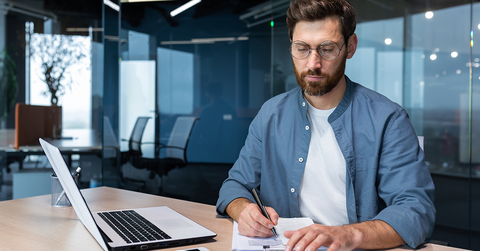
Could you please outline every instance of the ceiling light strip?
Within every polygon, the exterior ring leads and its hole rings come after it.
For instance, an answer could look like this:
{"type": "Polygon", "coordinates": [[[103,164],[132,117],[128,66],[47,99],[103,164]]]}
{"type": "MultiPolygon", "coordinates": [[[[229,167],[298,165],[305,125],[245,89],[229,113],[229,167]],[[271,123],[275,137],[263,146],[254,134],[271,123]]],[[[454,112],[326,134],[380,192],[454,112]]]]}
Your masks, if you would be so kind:
{"type": "Polygon", "coordinates": [[[248,12],[240,16],[240,20],[243,20],[259,14],[266,11],[269,11],[274,8],[280,5],[282,5],[286,3],[290,4],[290,0],[278,0],[273,2],[267,2],[256,6],[249,9],[248,12]]]}
{"type": "Polygon", "coordinates": [[[201,0],[193,0],[189,2],[170,12],[170,15],[173,17],[188,9],[201,2],[201,0]]]}
{"type": "Polygon", "coordinates": [[[161,45],[180,45],[197,44],[212,44],[215,42],[211,41],[193,42],[189,40],[185,41],[163,41],[162,40],[161,45]]]}
{"type": "Polygon", "coordinates": [[[189,40],[177,41],[163,41],[162,40],[161,45],[176,45],[195,44],[212,44],[216,42],[222,42],[241,41],[245,41],[249,40],[249,37],[241,36],[236,38],[235,37],[215,38],[198,38],[189,40]]]}
{"type": "MultiPolygon", "coordinates": [[[[40,14],[33,13],[29,11],[24,10],[13,7],[14,8],[10,8],[6,10],[19,13],[24,14],[28,16],[40,18],[44,20],[50,19],[48,17],[40,14]]],[[[4,10],[3,8],[2,10],[4,10]]]]}
{"type": "Polygon", "coordinates": [[[114,3],[110,0],[104,0],[104,4],[117,11],[118,13],[120,10],[120,9],[119,5],[114,3]]]}
{"type": "Polygon", "coordinates": [[[158,2],[163,1],[161,2],[168,1],[176,1],[174,0],[121,0],[121,3],[133,3],[148,2],[158,2]]]}
{"type": "Polygon", "coordinates": [[[282,12],[285,8],[285,12],[289,7],[289,4],[284,4],[286,5],[279,6],[270,10],[266,11],[262,13],[256,14],[254,17],[254,19],[258,19],[259,18],[276,12],[282,10],[282,12]]]}
{"type": "Polygon", "coordinates": [[[50,11],[46,11],[41,9],[37,9],[26,4],[18,3],[18,0],[13,1],[9,0],[0,0],[0,4],[5,4],[7,8],[12,8],[10,7],[16,8],[16,10],[12,10],[23,14],[27,14],[19,11],[17,10],[21,9],[26,11],[29,13],[35,13],[41,15],[45,19],[52,18],[56,20],[57,18],[56,14],[50,11]]]}

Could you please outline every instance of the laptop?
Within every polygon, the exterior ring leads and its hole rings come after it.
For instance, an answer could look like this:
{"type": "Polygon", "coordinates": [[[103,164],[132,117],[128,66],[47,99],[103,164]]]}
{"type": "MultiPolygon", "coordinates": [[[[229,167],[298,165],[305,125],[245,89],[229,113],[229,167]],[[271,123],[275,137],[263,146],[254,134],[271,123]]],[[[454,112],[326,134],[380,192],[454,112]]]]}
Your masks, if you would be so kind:
{"type": "Polygon", "coordinates": [[[214,238],[216,234],[195,222],[166,206],[97,212],[91,212],[83,196],[77,186],[58,148],[40,138],[39,141],[61,184],[78,217],[90,233],[105,251],[130,250],[147,250],[188,244],[192,244],[214,238]]]}

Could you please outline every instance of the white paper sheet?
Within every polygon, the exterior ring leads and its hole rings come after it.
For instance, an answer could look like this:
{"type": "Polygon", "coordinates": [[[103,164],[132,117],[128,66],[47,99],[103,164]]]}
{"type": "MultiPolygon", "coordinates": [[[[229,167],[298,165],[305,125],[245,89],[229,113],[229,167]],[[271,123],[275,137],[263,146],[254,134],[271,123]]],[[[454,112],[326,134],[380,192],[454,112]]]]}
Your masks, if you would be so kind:
{"type": "MultiPolygon", "coordinates": [[[[232,244],[232,250],[241,251],[248,251],[257,250],[261,251],[265,250],[263,246],[267,246],[271,247],[267,250],[284,250],[286,243],[287,245],[288,239],[284,235],[284,231],[290,231],[299,229],[313,224],[312,219],[308,218],[279,218],[277,227],[275,226],[278,236],[278,237],[263,238],[259,238],[247,237],[240,234],[238,230],[238,223],[234,221],[233,229],[232,244]]],[[[321,249],[325,249],[323,246],[321,249]]]]}

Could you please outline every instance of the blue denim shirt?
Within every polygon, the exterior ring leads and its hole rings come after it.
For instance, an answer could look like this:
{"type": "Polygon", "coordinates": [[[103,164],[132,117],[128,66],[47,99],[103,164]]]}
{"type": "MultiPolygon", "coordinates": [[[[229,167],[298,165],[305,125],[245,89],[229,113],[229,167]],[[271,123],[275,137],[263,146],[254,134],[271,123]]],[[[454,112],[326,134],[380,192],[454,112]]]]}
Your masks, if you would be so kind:
{"type": "MultiPolygon", "coordinates": [[[[433,204],[434,194],[434,185],[424,159],[424,154],[419,146],[417,137],[405,110],[385,97],[358,84],[346,77],[347,87],[343,99],[328,119],[333,129],[340,148],[346,161],[347,174],[346,179],[346,200],[349,223],[354,223],[378,219],[390,224],[410,247],[416,247],[424,242],[433,230],[436,212],[433,204]]],[[[217,213],[226,216],[225,208],[234,199],[242,197],[255,201],[250,192],[252,188],[258,189],[263,202],[276,210],[280,217],[301,217],[297,195],[304,170],[311,136],[307,114],[307,102],[303,96],[299,87],[288,92],[277,96],[267,101],[251,123],[245,145],[221,188],[217,205],[217,213]]]]}

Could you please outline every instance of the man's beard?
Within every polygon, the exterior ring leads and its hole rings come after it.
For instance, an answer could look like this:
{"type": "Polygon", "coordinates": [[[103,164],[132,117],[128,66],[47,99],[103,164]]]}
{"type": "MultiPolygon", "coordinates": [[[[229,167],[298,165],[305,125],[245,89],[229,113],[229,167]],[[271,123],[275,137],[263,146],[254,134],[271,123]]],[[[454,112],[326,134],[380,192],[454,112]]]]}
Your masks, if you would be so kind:
{"type": "Polygon", "coordinates": [[[324,73],[323,75],[318,67],[315,71],[309,70],[305,71],[300,74],[295,66],[295,63],[293,62],[294,67],[294,71],[298,85],[299,85],[306,95],[319,97],[328,93],[334,89],[338,84],[340,80],[344,74],[346,62],[346,55],[336,70],[331,75],[324,73]],[[308,75],[313,76],[321,76],[325,79],[318,81],[309,81],[304,78],[308,75]]]}

